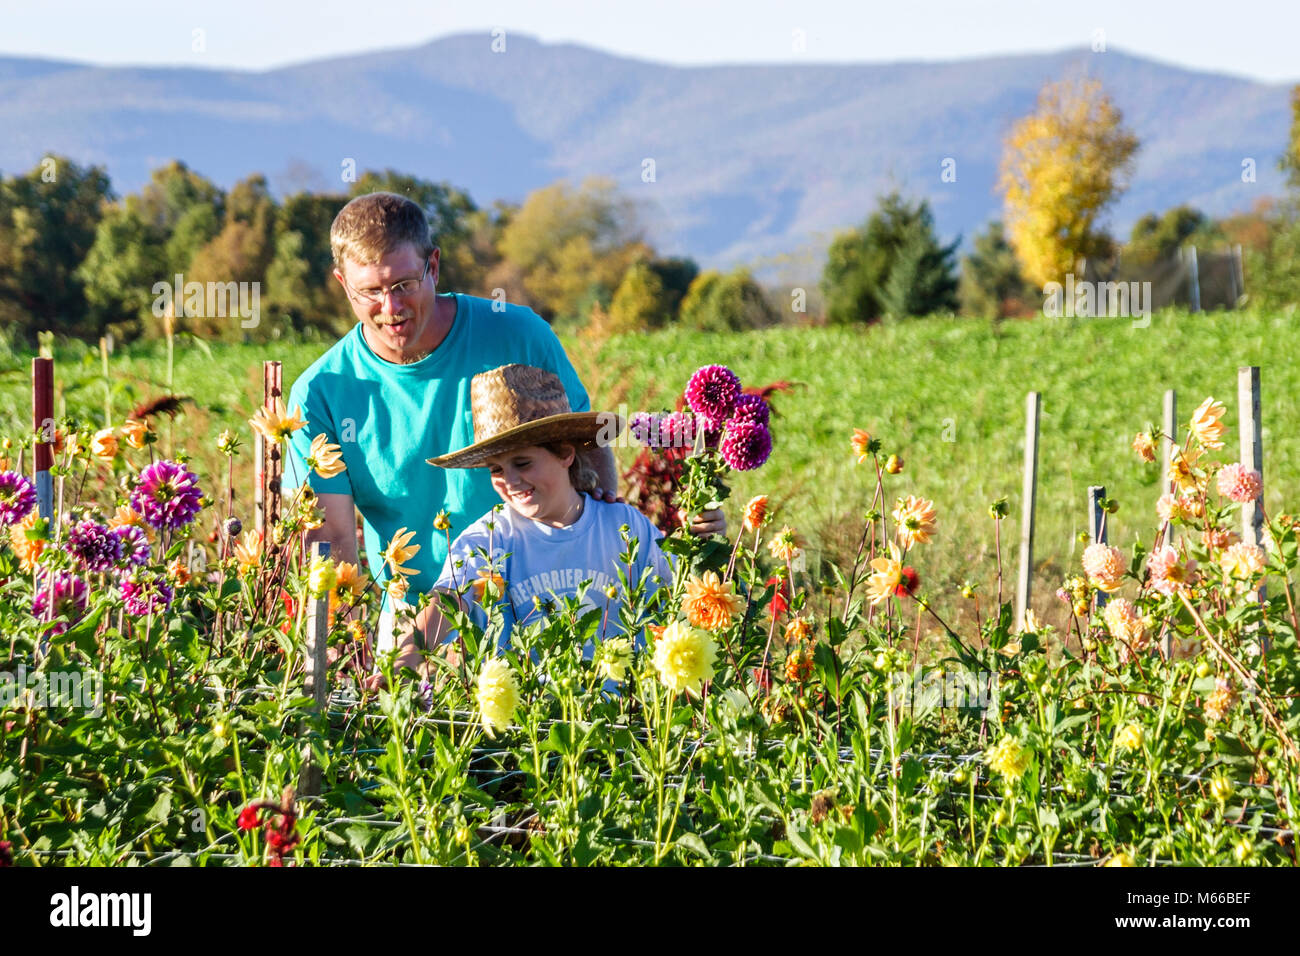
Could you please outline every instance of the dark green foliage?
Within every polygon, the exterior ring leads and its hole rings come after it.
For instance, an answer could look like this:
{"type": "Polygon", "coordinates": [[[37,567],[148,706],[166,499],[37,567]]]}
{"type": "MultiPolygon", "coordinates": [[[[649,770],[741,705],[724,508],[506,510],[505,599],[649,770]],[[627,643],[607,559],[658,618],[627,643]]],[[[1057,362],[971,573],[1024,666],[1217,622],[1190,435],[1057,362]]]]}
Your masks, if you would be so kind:
{"type": "Polygon", "coordinates": [[[1033,311],[1039,300],[1039,292],[1024,279],[1013,249],[1006,238],[1002,223],[994,220],[983,233],[976,235],[972,253],[963,258],[959,292],[963,313],[975,317],[1003,317],[1026,314],[1033,311]]]}
{"type": "Polygon", "coordinates": [[[871,322],[887,315],[903,317],[956,309],[957,305],[954,255],[960,239],[946,246],[940,245],[934,231],[934,221],[927,201],[911,204],[896,191],[880,199],[879,207],[861,229],[840,234],[830,247],[822,279],[828,318],[832,323],[871,322]]]}

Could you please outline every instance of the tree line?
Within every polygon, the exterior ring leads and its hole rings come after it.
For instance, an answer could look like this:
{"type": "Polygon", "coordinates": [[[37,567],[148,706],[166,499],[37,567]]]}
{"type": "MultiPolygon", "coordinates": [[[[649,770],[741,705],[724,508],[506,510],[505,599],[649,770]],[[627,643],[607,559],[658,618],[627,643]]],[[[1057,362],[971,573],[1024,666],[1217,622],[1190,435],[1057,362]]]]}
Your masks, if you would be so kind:
{"type": "Polygon", "coordinates": [[[1289,196],[1262,200],[1250,210],[1215,221],[1188,205],[1143,216],[1122,244],[1104,229],[1104,213],[1125,188],[1139,144],[1098,82],[1076,78],[1046,85],[1033,112],[1014,125],[1004,145],[1000,182],[1005,214],[973,238],[970,251],[958,261],[959,239],[940,242],[929,205],[896,191],[882,196],[862,226],[840,232],[830,244],[811,308],[789,289],[764,289],[748,270],[704,271],[689,257],[662,256],[647,241],[634,204],[607,179],[554,183],[530,193],[522,202],[479,206],[463,189],[392,170],[365,172],[340,193],[300,192],[277,200],[262,174],[252,174],[226,191],[178,160],[156,169],[140,191],[117,197],[105,169],[50,155],[25,174],[0,177],[0,327],[31,343],[42,329],[89,340],[110,332],[124,340],[163,334],[155,288],[160,283],[259,283],[262,319],[253,330],[225,316],[188,314],[173,325],[210,338],[262,338],[314,330],[338,335],[353,323],[345,299],[333,280],[328,228],[349,197],[381,189],[408,195],[427,211],[442,252],[441,288],[528,304],[553,323],[596,326],[611,333],[679,325],[713,331],[760,328],[784,321],[851,323],[948,311],[993,318],[1033,314],[1042,304],[1044,284],[1059,280],[1082,258],[1126,257],[1128,261],[1157,261],[1188,243],[1243,246],[1251,300],[1272,308],[1300,303],[1300,275],[1291,267],[1300,251],[1300,86],[1292,94],[1293,123],[1281,165],[1288,175],[1289,196]]]}

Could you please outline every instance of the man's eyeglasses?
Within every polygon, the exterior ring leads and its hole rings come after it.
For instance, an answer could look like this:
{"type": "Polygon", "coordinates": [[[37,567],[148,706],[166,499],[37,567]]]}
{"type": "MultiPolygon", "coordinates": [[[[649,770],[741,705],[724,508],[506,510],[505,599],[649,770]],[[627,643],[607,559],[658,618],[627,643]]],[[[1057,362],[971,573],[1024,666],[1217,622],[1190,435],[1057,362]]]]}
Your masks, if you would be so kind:
{"type": "Polygon", "coordinates": [[[359,290],[347,285],[348,290],[364,301],[373,304],[381,303],[387,295],[392,295],[402,297],[413,295],[421,286],[430,266],[430,262],[426,259],[424,268],[419,278],[408,278],[392,285],[386,290],[382,288],[374,289],[359,290]]]}

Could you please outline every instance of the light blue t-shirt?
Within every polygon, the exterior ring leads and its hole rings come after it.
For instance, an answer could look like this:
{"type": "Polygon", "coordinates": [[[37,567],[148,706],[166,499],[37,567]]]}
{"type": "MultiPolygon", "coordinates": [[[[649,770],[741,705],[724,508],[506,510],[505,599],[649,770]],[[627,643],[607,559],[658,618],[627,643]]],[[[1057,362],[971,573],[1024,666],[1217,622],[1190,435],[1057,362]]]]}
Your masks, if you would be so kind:
{"type": "MultiPolygon", "coordinates": [[[[455,539],[435,587],[455,590],[475,580],[490,565],[484,554],[491,558],[492,569],[507,582],[502,607],[506,623],[498,646],[508,648],[514,623],[528,624],[544,619],[548,611],[533,599],[558,603],[558,598],[575,597],[583,582],[589,581],[580,616],[593,607],[604,612],[595,634],[600,640],[623,634],[617,611],[624,597],[618,578],[623,543],[619,528],[628,524],[630,537],[640,541],[636,560],[626,574],[629,585],[636,586],[646,569],[652,570],[647,593],[657,590],[653,575],[658,575],[663,586],[671,586],[673,570],[659,543],[664,535],[643,514],[625,503],[610,503],[585,496],[582,515],[569,527],[555,528],[522,516],[509,507],[484,515],[455,539]],[[612,585],[619,588],[619,598],[610,601],[605,592],[612,585]]],[[[470,617],[480,627],[486,627],[487,615],[470,590],[465,596],[470,617]]]]}
{"type": "Polygon", "coordinates": [[[293,452],[285,461],[284,488],[292,490],[302,483],[311,440],[319,433],[340,446],[346,471],[326,480],[314,472],[306,479],[317,493],[350,493],[364,520],[364,540],[371,573],[382,588],[391,574],[379,555],[400,527],[416,533],[409,543],[421,549],[407,564],[418,572],[408,578],[411,596],[430,590],[447,555],[447,536],[432,525],[439,510],[448,510],[453,537],[498,502],[487,469],[441,469],[425,461],[473,444],[470,385],[473,375],[515,362],[547,369],[560,377],[573,411],[590,411],[589,397],[549,324],[529,308],[453,293],[456,303],[454,323],[443,342],[423,360],[405,365],[390,363],[373,354],[358,324],[299,377],[288,394],[288,410],[300,407],[308,426],[295,432],[290,441],[293,452]]]}

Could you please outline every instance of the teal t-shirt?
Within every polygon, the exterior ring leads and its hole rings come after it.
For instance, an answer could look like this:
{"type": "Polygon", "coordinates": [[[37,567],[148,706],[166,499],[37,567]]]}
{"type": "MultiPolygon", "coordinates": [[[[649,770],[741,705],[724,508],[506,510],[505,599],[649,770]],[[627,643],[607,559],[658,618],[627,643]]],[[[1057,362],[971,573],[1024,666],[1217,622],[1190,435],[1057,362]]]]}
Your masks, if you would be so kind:
{"type": "Polygon", "coordinates": [[[473,444],[470,381],[477,374],[510,363],[533,365],[555,373],[563,384],[573,411],[590,411],[589,397],[550,326],[529,308],[453,293],[456,303],[455,319],[446,338],[428,357],[407,365],[393,364],[377,357],[366,343],[360,322],[295,380],[289,394],[288,410],[300,407],[308,426],[293,433],[282,486],[291,491],[303,483],[311,440],[321,433],[340,447],[347,470],[328,480],[313,472],[306,480],[317,493],[350,493],[363,518],[365,547],[372,575],[382,587],[391,574],[378,555],[401,527],[416,533],[409,543],[421,549],[407,564],[418,572],[408,578],[412,595],[431,590],[447,557],[447,535],[432,526],[438,511],[445,509],[450,515],[452,539],[499,502],[486,469],[441,469],[425,461],[473,444]]]}

